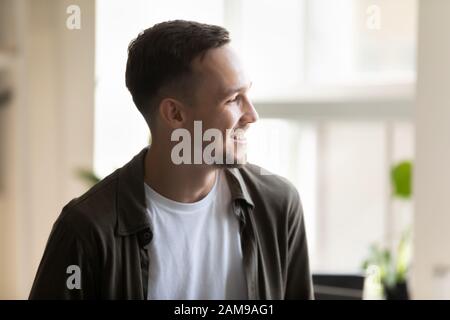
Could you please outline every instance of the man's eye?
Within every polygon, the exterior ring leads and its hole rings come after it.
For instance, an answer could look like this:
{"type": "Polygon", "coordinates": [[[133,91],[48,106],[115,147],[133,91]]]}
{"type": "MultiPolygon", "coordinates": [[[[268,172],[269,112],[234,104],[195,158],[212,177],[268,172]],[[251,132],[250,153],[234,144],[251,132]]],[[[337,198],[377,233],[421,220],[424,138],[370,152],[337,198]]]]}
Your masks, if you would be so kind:
{"type": "Polygon", "coordinates": [[[230,103],[236,102],[239,98],[239,96],[237,96],[227,101],[227,104],[230,103]]]}

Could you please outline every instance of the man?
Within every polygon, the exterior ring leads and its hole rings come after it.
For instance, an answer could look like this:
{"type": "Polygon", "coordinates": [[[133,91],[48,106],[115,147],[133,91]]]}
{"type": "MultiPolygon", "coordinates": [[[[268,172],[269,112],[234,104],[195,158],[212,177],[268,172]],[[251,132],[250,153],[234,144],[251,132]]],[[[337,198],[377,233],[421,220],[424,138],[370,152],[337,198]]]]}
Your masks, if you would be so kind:
{"type": "Polygon", "coordinates": [[[259,167],[245,163],[245,130],[259,118],[248,96],[251,84],[230,44],[228,32],[221,27],[186,21],[177,20],[158,24],[142,32],[129,46],[126,74],[126,84],[138,109],[148,123],[152,137],[151,146],[143,150],[127,164],[104,179],[85,194],[66,205],[54,226],[32,288],[30,298],[101,299],[310,299],[312,294],[305,229],[301,204],[296,189],[284,179],[274,175],[262,175],[259,167]],[[180,142],[180,138],[187,132],[193,139],[180,142]],[[211,153],[206,150],[213,139],[214,143],[211,153]]]}

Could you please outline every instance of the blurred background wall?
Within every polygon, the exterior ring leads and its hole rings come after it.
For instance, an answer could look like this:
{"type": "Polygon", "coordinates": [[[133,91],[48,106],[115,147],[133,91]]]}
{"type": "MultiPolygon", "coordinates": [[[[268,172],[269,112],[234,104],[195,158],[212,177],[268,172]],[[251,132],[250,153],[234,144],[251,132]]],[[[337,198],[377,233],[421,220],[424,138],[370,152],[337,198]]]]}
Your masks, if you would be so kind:
{"type": "Polygon", "coordinates": [[[10,102],[2,106],[1,133],[2,147],[1,152],[2,166],[0,200],[0,298],[26,298],[52,225],[65,203],[78,194],[87,188],[75,175],[74,168],[81,166],[91,167],[93,160],[94,80],[95,24],[95,2],[87,0],[78,2],[83,8],[83,28],[74,32],[66,28],[66,8],[73,2],[67,1],[25,1],[1,0],[0,4],[1,26],[0,64],[3,77],[7,79],[3,87],[11,91],[10,102]]]}
{"type": "Polygon", "coordinates": [[[450,171],[447,165],[450,161],[450,39],[448,35],[450,28],[448,16],[450,12],[450,1],[433,0],[420,2],[420,19],[418,59],[417,103],[415,113],[415,121],[417,133],[416,143],[415,198],[415,211],[414,272],[412,273],[417,297],[428,299],[450,299],[450,254],[449,250],[450,238],[450,171]]]}
{"type": "Polygon", "coordinates": [[[448,171],[445,166],[450,155],[449,140],[450,102],[449,89],[450,49],[448,13],[450,3],[445,0],[285,0],[279,1],[257,0],[135,0],[131,1],[109,0],[0,0],[0,298],[26,298],[52,225],[65,203],[86,191],[90,184],[77,173],[81,168],[103,177],[126,162],[147,143],[149,134],[125,87],[124,75],[128,43],[142,30],[160,21],[181,18],[222,25],[230,30],[233,42],[253,79],[253,100],[261,119],[249,132],[249,160],[291,180],[299,189],[304,207],[313,273],[363,274],[362,264],[369,254],[371,245],[377,244],[395,255],[405,230],[412,229],[412,258],[408,280],[414,298],[450,298],[450,254],[446,252],[449,234],[448,171]],[[413,196],[397,193],[392,183],[392,168],[405,161],[414,165],[413,196]]]}

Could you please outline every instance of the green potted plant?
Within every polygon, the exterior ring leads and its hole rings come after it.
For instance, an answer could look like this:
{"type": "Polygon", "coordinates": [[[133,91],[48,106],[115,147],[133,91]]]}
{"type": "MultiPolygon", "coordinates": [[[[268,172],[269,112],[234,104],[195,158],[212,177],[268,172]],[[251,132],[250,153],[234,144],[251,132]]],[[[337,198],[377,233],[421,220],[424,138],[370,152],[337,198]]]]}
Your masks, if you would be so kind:
{"type": "MultiPolygon", "coordinates": [[[[367,259],[363,262],[362,267],[365,271],[370,270],[377,270],[379,280],[383,289],[385,298],[389,300],[402,300],[409,299],[407,280],[407,273],[410,265],[411,247],[411,229],[407,228],[402,234],[399,244],[394,252],[385,247],[375,244],[370,247],[367,259]],[[370,268],[375,266],[375,269],[370,268]]],[[[391,170],[392,193],[392,197],[408,201],[411,199],[412,191],[411,192],[412,163],[409,161],[403,161],[393,166],[391,170]]]]}

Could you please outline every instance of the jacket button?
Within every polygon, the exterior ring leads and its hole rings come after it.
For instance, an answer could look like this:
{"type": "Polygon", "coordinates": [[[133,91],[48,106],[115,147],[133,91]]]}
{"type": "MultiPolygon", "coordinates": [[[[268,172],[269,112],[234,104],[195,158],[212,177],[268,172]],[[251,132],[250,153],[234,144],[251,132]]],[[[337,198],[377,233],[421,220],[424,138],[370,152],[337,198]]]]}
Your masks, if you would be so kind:
{"type": "Polygon", "coordinates": [[[142,234],[144,235],[143,236],[144,240],[148,241],[149,240],[150,240],[152,236],[150,232],[146,232],[142,234]]]}

